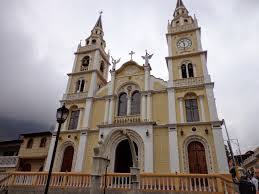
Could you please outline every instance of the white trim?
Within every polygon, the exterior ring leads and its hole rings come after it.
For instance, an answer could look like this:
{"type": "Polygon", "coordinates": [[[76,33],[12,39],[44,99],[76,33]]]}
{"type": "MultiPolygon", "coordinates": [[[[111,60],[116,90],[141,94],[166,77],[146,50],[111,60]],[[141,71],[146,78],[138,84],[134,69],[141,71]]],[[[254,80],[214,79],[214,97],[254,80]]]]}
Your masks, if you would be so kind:
{"type": "Polygon", "coordinates": [[[224,141],[222,133],[222,128],[220,127],[213,127],[212,130],[214,141],[214,142],[216,153],[218,168],[218,173],[229,173],[229,171],[227,159],[224,145],[224,141]]]}
{"type": "Polygon", "coordinates": [[[213,90],[213,85],[206,85],[205,88],[206,90],[208,103],[210,115],[210,121],[217,121],[219,120],[217,112],[215,100],[213,90]]]}
{"type": "Polygon", "coordinates": [[[90,127],[90,124],[92,113],[93,99],[88,99],[87,98],[85,107],[84,112],[85,110],[84,114],[83,125],[83,129],[86,129],[90,127]]]}
{"type": "Polygon", "coordinates": [[[150,125],[141,126],[143,125],[139,126],[127,126],[123,127],[105,128],[101,128],[99,134],[103,134],[104,142],[103,146],[104,148],[104,153],[107,154],[108,158],[111,160],[108,168],[109,172],[113,172],[114,170],[115,156],[116,145],[121,141],[125,139],[124,134],[123,136],[119,130],[122,130],[127,129],[134,142],[138,145],[139,154],[138,156],[139,162],[139,166],[141,170],[147,173],[153,173],[153,159],[154,161],[153,154],[153,127],[154,126],[150,125]],[[149,134],[149,136],[145,135],[147,130],[148,130],[149,134]]]}
{"type": "Polygon", "coordinates": [[[109,103],[110,102],[109,108],[109,112],[108,123],[111,124],[112,124],[113,115],[114,111],[114,99],[110,99],[109,103]]]}
{"type": "Polygon", "coordinates": [[[106,98],[105,106],[105,110],[104,119],[104,123],[107,124],[108,123],[109,111],[109,106],[110,102],[109,101],[111,100],[107,99],[106,98]]]}
{"type": "Polygon", "coordinates": [[[55,136],[53,135],[51,139],[50,146],[49,147],[48,154],[45,165],[44,170],[45,171],[49,171],[51,161],[52,155],[54,148],[55,141],[56,137],[56,134],[55,136]]]}
{"type": "Polygon", "coordinates": [[[183,123],[184,123],[184,110],[183,103],[184,99],[183,98],[179,98],[179,102],[180,114],[180,122],[183,123]]]}
{"type": "Polygon", "coordinates": [[[168,115],[169,119],[168,117],[169,124],[175,124],[176,122],[176,113],[175,98],[175,93],[174,89],[169,89],[167,90],[168,96],[168,115]]]}
{"type": "Polygon", "coordinates": [[[145,121],[146,119],[146,97],[143,93],[142,95],[141,98],[141,113],[142,121],[145,121]]]}
{"type": "Polygon", "coordinates": [[[170,164],[170,172],[173,173],[180,172],[180,168],[179,157],[178,145],[177,130],[174,128],[169,128],[169,148],[170,164]]]}
{"type": "Polygon", "coordinates": [[[206,60],[205,54],[203,54],[199,57],[201,57],[202,68],[203,70],[204,82],[206,83],[210,83],[211,81],[210,75],[208,74],[207,63],[207,58],[206,60]]]}
{"type": "Polygon", "coordinates": [[[93,97],[95,92],[96,92],[97,84],[97,74],[98,73],[94,72],[93,71],[92,76],[89,89],[88,93],[88,97],[93,97]]]}
{"type": "Polygon", "coordinates": [[[83,170],[84,160],[86,153],[87,136],[87,132],[83,133],[85,134],[81,134],[78,148],[78,152],[75,166],[75,171],[78,172],[82,172],[83,170]]]}
{"type": "Polygon", "coordinates": [[[150,121],[152,120],[152,102],[151,95],[150,93],[147,97],[147,120],[150,121]]]}
{"type": "Polygon", "coordinates": [[[197,98],[199,98],[200,106],[201,120],[203,122],[205,122],[205,118],[204,105],[204,96],[202,95],[197,98]]]}

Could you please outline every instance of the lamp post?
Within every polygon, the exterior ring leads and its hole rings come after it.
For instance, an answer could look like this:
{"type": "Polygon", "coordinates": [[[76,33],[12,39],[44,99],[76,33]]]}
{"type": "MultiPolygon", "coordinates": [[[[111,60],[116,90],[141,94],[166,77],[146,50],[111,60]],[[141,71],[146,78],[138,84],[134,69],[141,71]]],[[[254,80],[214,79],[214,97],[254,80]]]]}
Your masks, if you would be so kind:
{"type": "Polygon", "coordinates": [[[55,141],[54,147],[51,160],[50,166],[48,174],[47,181],[45,189],[44,194],[47,194],[49,189],[49,187],[52,171],[55,158],[57,146],[60,133],[60,131],[62,123],[64,123],[68,116],[69,112],[69,111],[65,106],[65,104],[64,103],[62,107],[57,109],[56,118],[58,124],[58,128],[55,141]]]}

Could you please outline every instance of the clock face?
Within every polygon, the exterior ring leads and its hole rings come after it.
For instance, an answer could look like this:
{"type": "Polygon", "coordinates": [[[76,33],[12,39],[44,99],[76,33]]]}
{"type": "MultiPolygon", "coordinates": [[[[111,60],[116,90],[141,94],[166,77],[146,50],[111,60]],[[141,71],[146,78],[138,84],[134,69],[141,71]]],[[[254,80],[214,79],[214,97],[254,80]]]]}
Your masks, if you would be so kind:
{"type": "Polygon", "coordinates": [[[190,48],[192,45],[192,41],[190,39],[186,38],[184,38],[180,39],[177,43],[177,48],[181,50],[185,50],[190,48]]]}

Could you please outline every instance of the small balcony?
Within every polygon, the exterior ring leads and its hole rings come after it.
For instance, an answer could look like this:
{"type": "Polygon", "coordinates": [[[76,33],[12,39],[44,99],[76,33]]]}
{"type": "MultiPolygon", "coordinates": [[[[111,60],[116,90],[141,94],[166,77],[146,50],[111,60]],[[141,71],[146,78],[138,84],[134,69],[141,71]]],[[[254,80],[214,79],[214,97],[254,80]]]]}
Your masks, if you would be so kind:
{"type": "Polygon", "coordinates": [[[83,100],[87,98],[87,94],[89,93],[86,92],[79,92],[81,93],[76,93],[64,94],[63,97],[63,101],[68,101],[79,100],[83,100]]]}
{"type": "Polygon", "coordinates": [[[175,80],[174,83],[174,87],[189,87],[196,86],[204,84],[204,77],[194,77],[192,78],[183,79],[175,80]]]}
{"type": "Polygon", "coordinates": [[[130,115],[128,116],[119,116],[115,117],[114,122],[114,124],[125,124],[136,123],[140,123],[141,121],[141,116],[139,115],[130,115]]]}
{"type": "Polygon", "coordinates": [[[0,156],[0,168],[15,168],[17,166],[18,162],[18,156],[0,156]]]}

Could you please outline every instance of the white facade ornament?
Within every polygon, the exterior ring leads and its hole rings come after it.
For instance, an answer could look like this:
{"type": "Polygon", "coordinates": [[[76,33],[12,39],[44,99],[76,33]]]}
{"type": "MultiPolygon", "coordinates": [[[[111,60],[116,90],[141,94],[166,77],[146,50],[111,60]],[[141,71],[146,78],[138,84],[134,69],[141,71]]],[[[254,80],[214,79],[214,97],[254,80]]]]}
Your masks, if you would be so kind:
{"type": "Polygon", "coordinates": [[[116,68],[116,64],[118,64],[119,63],[121,58],[120,58],[117,60],[116,60],[111,56],[113,67],[112,65],[112,70],[115,70],[116,68]]]}
{"type": "Polygon", "coordinates": [[[146,52],[145,56],[141,56],[143,57],[141,58],[145,60],[145,66],[149,66],[149,60],[152,58],[153,54],[148,54],[147,49],[146,52]]]}

